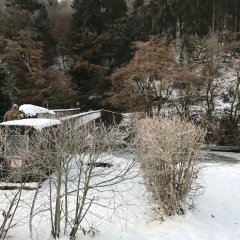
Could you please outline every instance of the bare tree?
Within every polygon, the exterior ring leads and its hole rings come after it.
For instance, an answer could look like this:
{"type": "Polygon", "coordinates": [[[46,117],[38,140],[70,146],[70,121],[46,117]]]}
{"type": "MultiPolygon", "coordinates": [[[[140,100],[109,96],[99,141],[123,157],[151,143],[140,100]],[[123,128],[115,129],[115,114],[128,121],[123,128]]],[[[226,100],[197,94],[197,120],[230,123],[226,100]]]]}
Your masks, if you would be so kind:
{"type": "Polygon", "coordinates": [[[174,84],[173,86],[175,95],[170,103],[171,105],[172,106],[176,108],[178,114],[182,117],[187,117],[191,116],[192,112],[192,107],[201,105],[203,102],[204,97],[200,90],[203,85],[203,80],[197,73],[197,66],[193,64],[189,64],[188,66],[181,67],[177,69],[176,70],[174,77],[174,84]]]}
{"type": "Polygon", "coordinates": [[[202,47],[204,48],[204,52],[205,58],[204,65],[202,69],[202,75],[205,81],[205,90],[206,88],[205,95],[206,100],[207,114],[208,118],[211,118],[213,112],[215,108],[215,102],[219,92],[218,86],[215,82],[216,78],[220,77],[220,73],[219,71],[222,66],[221,66],[224,49],[224,47],[223,46],[219,44],[219,39],[217,35],[218,34],[213,34],[208,37],[204,38],[201,42],[202,47]]]}
{"type": "MultiPolygon", "coordinates": [[[[48,181],[48,187],[45,193],[48,197],[44,204],[39,204],[39,199],[42,195],[39,193],[42,191],[37,188],[31,199],[29,214],[29,227],[31,235],[33,234],[34,216],[49,211],[49,216],[48,220],[51,225],[51,232],[54,239],[59,238],[61,234],[68,234],[71,239],[75,239],[78,232],[81,228],[81,225],[93,204],[98,204],[99,196],[94,195],[94,191],[100,191],[104,192],[106,188],[111,187],[123,181],[129,177],[128,173],[134,165],[134,161],[128,161],[116,162],[111,154],[117,138],[118,144],[123,138],[115,135],[118,127],[107,127],[100,123],[91,123],[83,125],[78,129],[74,129],[70,120],[55,128],[49,128],[31,133],[31,138],[28,149],[20,152],[23,158],[27,160],[25,166],[21,172],[23,179],[30,181],[37,181],[40,186],[43,181],[48,181]]],[[[15,175],[16,178],[20,176],[15,175]]]]}
{"type": "MultiPolygon", "coordinates": [[[[239,111],[240,109],[240,93],[239,89],[240,85],[240,79],[239,74],[237,71],[237,75],[235,79],[230,82],[228,88],[222,94],[223,99],[229,106],[228,108],[224,109],[224,113],[222,113],[220,121],[220,133],[219,131],[220,138],[219,143],[222,144],[234,144],[234,145],[239,143],[239,132],[238,125],[240,117],[239,111]]],[[[236,69],[238,71],[238,65],[236,69]]]]}
{"type": "Polygon", "coordinates": [[[109,103],[121,109],[123,108],[132,111],[145,111],[148,115],[152,115],[152,111],[153,105],[156,105],[159,113],[162,106],[167,100],[172,91],[171,75],[173,70],[175,52],[172,45],[161,39],[156,37],[151,37],[148,42],[140,42],[136,43],[137,50],[133,59],[126,65],[113,72],[110,78],[114,88],[114,94],[106,101],[109,103]]]}
{"type": "MultiPolygon", "coordinates": [[[[15,146],[11,145],[5,141],[6,133],[4,129],[0,127],[0,184],[1,182],[0,194],[2,202],[1,203],[1,207],[0,211],[2,216],[0,220],[0,239],[6,239],[7,236],[10,229],[17,225],[15,220],[22,198],[23,189],[25,188],[25,184],[22,180],[22,173],[21,169],[14,171],[10,172],[8,161],[6,158],[5,153],[7,147],[9,152],[16,151],[15,146]],[[11,184],[13,180],[17,181],[16,186],[12,186],[11,184]],[[5,193],[5,189],[10,190],[5,193]]],[[[14,143],[18,146],[18,141],[14,143]]]]}

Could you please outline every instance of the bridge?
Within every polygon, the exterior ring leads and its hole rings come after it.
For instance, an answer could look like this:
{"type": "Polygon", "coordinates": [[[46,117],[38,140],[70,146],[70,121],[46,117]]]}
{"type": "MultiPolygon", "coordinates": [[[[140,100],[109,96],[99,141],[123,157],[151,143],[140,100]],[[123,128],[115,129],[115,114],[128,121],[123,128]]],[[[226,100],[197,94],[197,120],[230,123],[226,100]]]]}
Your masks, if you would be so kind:
{"type": "Polygon", "coordinates": [[[0,175],[2,171],[5,174],[5,165],[9,166],[6,169],[11,169],[9,170],[21,168],[25,165],[25,159],[21,155],[22,150],[27,152],[31,144],[32,138],[36,132],[41,131],[45,129],[51,128],[61,124],[66,124],[72,128],[76,130],[85,124],[95,121],[109,126],[113,124],[119,124],[123,118],[122,114],[102,109],[100,110],[81,113],[77,113],[76,109],[69,110],[61,110],[56,110],[55,109],[56,113],[51,110],[51,114],[43,116],[43,113],[34,118],[28,118],[4,122],[0,124],[0,150],[2,150],[3,156],[0,155],[0,175]]]}
{"type": "Polygon", "coordinates": [[[67,110],[67,116],[63,116],[64,114],[64,110],[60,112],[60,111],[55,112],[57,113],[56,119],[57,118],[62,122],[70,122],[73,128],[77,128],[87,123],[92,121],[101,122],[107,125],[119,124],[121,121],[123,117],[124,116],[120,113],[118,113],[102,109],[101,110],[85,112],[83,113],[79,113],[71,115],[68,114],[70,114],[70,110],[67,110]],[[57,116],[62,116],[60,117],[57,116]]]}
{"type": "Polygon", "coordinates": [[[108,125],[119,124],[123,118],[123,114],[102,109],[100,110],[86,112],[80,113],[80,109],[62,109],[60,110],[51,110],[51,113],[37,113],[35,117],[28,118],[0,123],[1,128],[7,127],[11,129],[18,128],[24,128],[28,129],[33,128],[38,130],[55,125],[63,123],[70,123],[72,127],[76,129],[85,124],[94,121],[103,123],[108,126],[108,125]]]}

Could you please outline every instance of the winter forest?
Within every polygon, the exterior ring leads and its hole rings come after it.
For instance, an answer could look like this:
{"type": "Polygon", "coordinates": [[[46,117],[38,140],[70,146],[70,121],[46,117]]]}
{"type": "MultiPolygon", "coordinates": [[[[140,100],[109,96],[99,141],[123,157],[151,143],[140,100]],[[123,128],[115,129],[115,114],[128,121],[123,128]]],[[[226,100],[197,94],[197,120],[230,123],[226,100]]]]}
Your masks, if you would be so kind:
{"type": "Polygon", "coordinates": [[[88,0],[26,0],[0,0],[0,56],[1,86],[0,90],[1,102],[1,116],[9,108],[12,101],[19,104],[30,103],[51,108],[66,108],[79,106],[84,110],[104,108],[126,111],[142,110],[150,112],[154,104],[159,110],[164,103],[176,104],[170,100],[172,89],[177,89],[182,93],[179,111],[186,113],[193,101],[205,101],[209,113],[213,110],[212,101],[215,93],[211,84],[214,79],[220,76],[220,70],[224,61],[233,66],[239,53],[240,7],[240,2],[236,0],[189,1],[185,0],[88,0]],[[206,88],[205,94],[201,94],[196,90],[206,88]]]}
{"type": "Polygon", "coordinates": [[[206,240],[239,239],[240,233],[239,187],[240,177],[240,0],[0,0],[0,239],[48,240],[52,239],[71,240],[116,240],[158,240],[206,240]],[[6,113],[12,106],[12,119],[5,120],[6,113]]]}

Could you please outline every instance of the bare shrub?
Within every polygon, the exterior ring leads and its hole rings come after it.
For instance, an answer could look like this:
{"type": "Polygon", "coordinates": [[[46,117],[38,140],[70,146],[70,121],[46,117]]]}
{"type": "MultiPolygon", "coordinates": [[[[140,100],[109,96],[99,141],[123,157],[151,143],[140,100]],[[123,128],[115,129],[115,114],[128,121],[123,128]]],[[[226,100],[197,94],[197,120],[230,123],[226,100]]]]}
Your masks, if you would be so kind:
{"type": "Polygon", "coordinates": [[[148,188],[151,193],[156,204],[161,217],[177,214],[184,214],[185,210],[184,210],[187,197],[190,194],[196,194],[199,187],[196,182],[197,174],[199,169],[196,160],[205,137],[205,131],[199,127],[195,126],[191,123],[184,121],[177,117],[169,118],[159,117],[161,118],[154,117],[156,118],[146,118],[139,121],[137,125],[137,132],[135,140],[136,148],[137,153],[146,182],[148,188]]]}

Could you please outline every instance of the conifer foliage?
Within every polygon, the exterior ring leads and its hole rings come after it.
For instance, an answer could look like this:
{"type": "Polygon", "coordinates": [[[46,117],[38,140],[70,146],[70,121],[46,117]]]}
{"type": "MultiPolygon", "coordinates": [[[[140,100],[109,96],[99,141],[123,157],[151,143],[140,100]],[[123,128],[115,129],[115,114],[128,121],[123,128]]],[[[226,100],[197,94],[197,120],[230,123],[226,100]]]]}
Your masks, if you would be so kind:
{"type": "Polygon", "coordinates": [[[0,62],[0,100],[1,98],[0,105],[0,116],[3,115],[10,106],[12,101],[13,101],[14,80],[7,67],[5,63],[0,62]]]}

